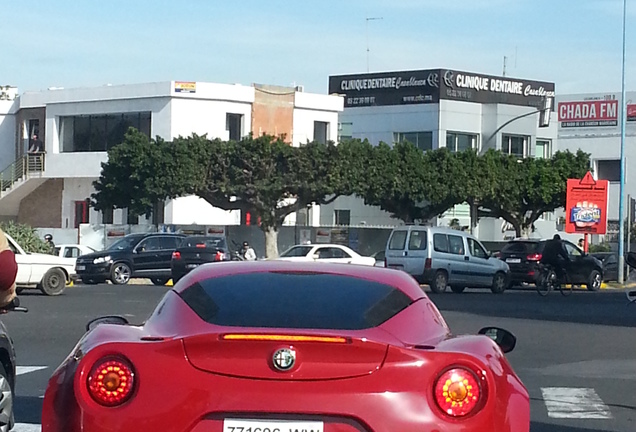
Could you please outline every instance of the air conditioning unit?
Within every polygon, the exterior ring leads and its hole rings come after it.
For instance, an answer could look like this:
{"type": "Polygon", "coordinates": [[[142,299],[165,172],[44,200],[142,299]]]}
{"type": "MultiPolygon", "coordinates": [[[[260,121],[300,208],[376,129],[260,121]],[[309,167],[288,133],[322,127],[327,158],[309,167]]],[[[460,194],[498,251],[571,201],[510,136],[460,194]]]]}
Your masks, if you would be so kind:
{"type": "Polygon", "coordinates": [[[304,86],[300,85],[298,86],[295,87],[295,88],[297,92],[304,92],[304,86]]]}

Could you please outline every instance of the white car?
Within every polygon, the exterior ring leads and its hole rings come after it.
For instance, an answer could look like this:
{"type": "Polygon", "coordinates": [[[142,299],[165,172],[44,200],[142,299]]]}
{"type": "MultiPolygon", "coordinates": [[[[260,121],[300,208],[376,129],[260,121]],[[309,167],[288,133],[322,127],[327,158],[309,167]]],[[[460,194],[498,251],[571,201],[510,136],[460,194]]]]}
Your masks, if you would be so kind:
{"type": "Polygon", "coordinates": [[[16,286],[18,293],[26,288],[36,288],[41,290],[45,294],[51,296],[58,295],[62,293],[68,283],[76,277],[74,265],[74,259],[62,258],[50,254],[34,253],[27,253],[10,235],[6,234],[9,246],[14,253],[18,267],[18,271],[16,281],[16,286]]]}
{"type": "Polygon", "coordinates": [[[73,244],[62,244],[55,246],[55,255],[56,255],[62,258],[73,259],[73,265],[75,265],[75,261],[79,256],[94,253],[98,251],[90,247],[85,245],[73,244]]]}
{"type": "Polygon", "coordinates": [[[335,244],[327,244],[313,245],[297,245],[290,248],[281,254],[278,260],[303,262],[308,261],[355,264],[360,265],[375,266],[376,262],[375,258],[362,256],[346,246],[335,244]]]}

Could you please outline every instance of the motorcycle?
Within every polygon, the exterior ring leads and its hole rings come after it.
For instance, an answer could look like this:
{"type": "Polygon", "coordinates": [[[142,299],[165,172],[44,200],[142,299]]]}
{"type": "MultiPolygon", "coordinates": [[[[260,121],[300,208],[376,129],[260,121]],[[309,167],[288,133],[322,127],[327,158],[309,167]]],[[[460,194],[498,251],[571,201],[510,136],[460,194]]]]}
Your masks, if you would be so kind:
{"type": "MultiPolygon", "coordinates": [[[[0,320],[0,352],[7,361],[0,362],[0,430],[8,429],[14,420],[14,400],[16,376],[15,363],[16,365],[15,351],[12,340],[4,324],[0,320]]],[[[10,312],[28,312],[27,307],[21,307],[19,298],[16,297],[12,302],[0,309],[0,314],[4,314],[10,312]]]]}

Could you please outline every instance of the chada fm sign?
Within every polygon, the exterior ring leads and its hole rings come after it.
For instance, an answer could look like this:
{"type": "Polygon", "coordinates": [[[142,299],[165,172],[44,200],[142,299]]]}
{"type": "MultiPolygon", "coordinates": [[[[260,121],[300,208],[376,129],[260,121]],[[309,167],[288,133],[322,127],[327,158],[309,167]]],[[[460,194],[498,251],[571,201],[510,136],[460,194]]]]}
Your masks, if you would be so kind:
{"type": "Polygon", "coordinates": [[[590,234],[606,234],[607,230],[607,218],[608,204],[609,180],[595,180],[589,171],[582,179],[568,179],[567,184],[566,211],[566,219],[565,230],[567,233],[590,234]]]}

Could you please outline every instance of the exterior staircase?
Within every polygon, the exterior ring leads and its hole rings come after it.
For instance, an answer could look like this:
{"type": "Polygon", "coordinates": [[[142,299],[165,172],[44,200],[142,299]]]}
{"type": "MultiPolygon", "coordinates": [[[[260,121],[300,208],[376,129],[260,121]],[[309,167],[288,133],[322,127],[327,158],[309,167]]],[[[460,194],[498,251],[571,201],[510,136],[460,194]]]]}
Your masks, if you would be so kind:
{"type": "Polygon", "coordinates": [[[45,181],[43,176],[45,165],[45,153],[31,153],[21,157],[0,173],[0,216],[17,216],[21,200],[31,193],[45,181]]]}

